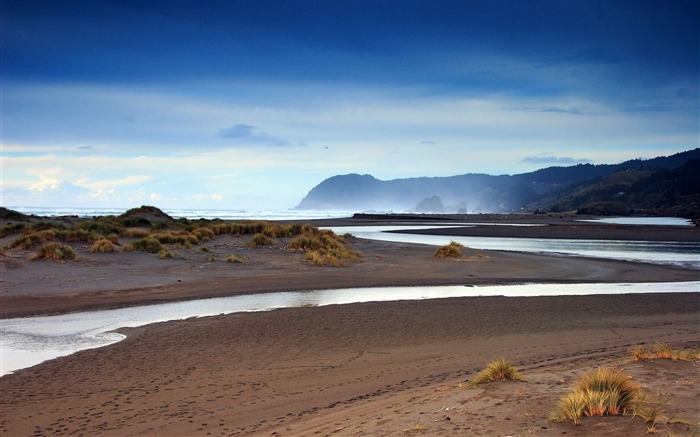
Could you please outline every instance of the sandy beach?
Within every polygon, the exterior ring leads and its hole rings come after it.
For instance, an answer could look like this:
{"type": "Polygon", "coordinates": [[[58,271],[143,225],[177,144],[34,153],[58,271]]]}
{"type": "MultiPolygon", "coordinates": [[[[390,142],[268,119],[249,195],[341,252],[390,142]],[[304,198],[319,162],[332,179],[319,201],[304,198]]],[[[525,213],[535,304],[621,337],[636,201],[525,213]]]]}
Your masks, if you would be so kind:
{"type": "MultiPolygon", "coordinates": [[[[113,345],[60,358],[0,378],[0,432],[3,436],[44,435],[184,435],[357,435],[364,436],[415,435],[578,435],[647,435],[644,419],[630,416],[585,418],[581,426],[547,420],[558,400],[584,372],[602,366],[618,366],[640,383],[662,410],[657,432],[661,435],[699,435],[700,362],[657,360],[648,363],[629,360],[630,347],[661,342],[680,348],[700,348],[700,293],[522,298],[488,297],[358,304],[280,310],[162,323],[124,331],[128,339],[113,345]],[[505,356],[523,371],[528,382],[500,382],[469,389],[463,384],[490,360],[505,356]]],[[[361,254],[361,262],[342,268],[310,266],[299,252],[286,251],[283,246],[246,249],[244,237],[220,236],[208,243],[209,252],[190,250],[185,257],[164,260],[146,253],[82,254],[76,262],[27,261],[24,253],[2,261],[1,317],[9,317],[258,292],[363,286],[535,282],[559,283],[590,282],[662,282],[698,280],[698,271],[676,267],[607,260],[487,251],[464,250],[468,257],[459,261],[434,259],[435,247],[350,239],[347,246],[361,254]],[[249,261],[241,265],[210,261],[235,250],[249,261]]],[[[590,232],[604,232],[602,227],[589,227],[590,232]]],[[[691,227],[685,235],[698,235],[691,227]]]]}

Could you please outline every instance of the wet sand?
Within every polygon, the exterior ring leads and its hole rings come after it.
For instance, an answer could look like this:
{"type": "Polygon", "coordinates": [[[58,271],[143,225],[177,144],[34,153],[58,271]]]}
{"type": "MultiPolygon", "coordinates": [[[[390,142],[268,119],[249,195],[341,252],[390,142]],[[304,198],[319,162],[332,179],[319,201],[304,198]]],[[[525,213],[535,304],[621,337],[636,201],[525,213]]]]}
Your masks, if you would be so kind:
{"type": "MultiPolygon", "coordinates": [[[[700,347],[700,293],[522,298],[487,297],[376,303],[278,310],[264,313],[240,314],[157,324],[126,331],[128,338],[120,343],[54,360],[0,378],[0,432],[3,436],[28,435],[371,435],[646,435],[647,429],[641,417],[587,418],[580,427],[546,420],[557,401],[583,372],[605,365],[620,366],[647,388],[651,398],[667,398],[659,429],[678,435],[699,434],[700,363],[658,361],[651,363],[629,362],[627,352],[631,346],[662,341],[678,347],[700,347]],[[505,355],[524,372],[529,382],[496,383],[469,390],[461,385],[490,360],[505,355]]],[[[149,254],[123,253],[83,255],[80,261],[65,263],[27,262],[19,256],[2,262],[2,317],[255,292],[356,286],[533,282],[633,282],[698,280],[697,270],[613,261],[470,250],[465,261],[433,259],[434,247],[355,240],[349,246],[362,254],[362,262],[346,268],[311,267],[299,253],[277,248],[245,250],[242,237],[225,237],[208,245],[216,258],[236,250],[250,259],[243,265],[207,261],[211,253],[187,252],[187,259],[161,260],[149,254]]]]}

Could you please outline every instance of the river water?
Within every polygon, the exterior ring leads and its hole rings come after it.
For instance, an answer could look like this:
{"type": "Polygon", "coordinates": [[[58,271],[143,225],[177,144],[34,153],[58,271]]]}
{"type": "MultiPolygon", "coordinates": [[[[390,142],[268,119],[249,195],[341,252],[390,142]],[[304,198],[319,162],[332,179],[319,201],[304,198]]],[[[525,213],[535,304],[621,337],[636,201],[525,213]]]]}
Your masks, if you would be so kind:
{"type": "Polygon", "coordinates": [[[264,311],[283,308],[318,306],[376,301],[408,300],[499,295],[508,296],[535,296],[669,292],[696,292],[700,290],[700,282],[681,282],[677,283],[605,284],[533,284],[473,286],[389,287],[322,290],[303,292],[280,292],[178,302],[108,310],[82,312],[53,316],[43,316],[2,320],[0,327],[1,371],[3,375],[18,369],[29,367],[49,359],[60,357],[82,350],[104,346],[122,340],[124,336],[110,331],[123,327],[135,327],[158,322],[241,312],[264,311]]]}
{"type": "MultiPolygon", "coordinates": [[[[408,225],[380,226],[330,227],[334,232],[341,235],[347,233],[362,238],[396,242],[413,243],[441,246],[454,241],[471,248],[485,250],[496,250],[592,257],[675,265],[691,268],[700,269],[700,242],[637,241],[560,239],[511,238],[491,237],[468,237],[393,233],[388,231],[397,230],[426,229],[470,226],[470,224],[450,225],[429,224],[418,226],[408,225]]],[[[534,226],[532,225],[516,224],[510,226],[534,226]]]]}
{"type": "MultiPolygon", "coordinates": [[[[111,331],[121,327],[134,327],[158,322],[239,312],[267,311],[272,309],[379,301],[498,295],[513,296],[569,295],[668,292],[700,292],[700,281],[676,283],[606,284],[528,284],[485,286],[391,287],[324,290],[301,292],[268,293],[212,299],[196,300],[109,310],[73,313],[64,315],[6,319],[0,321],[0,375],[38,364],[44,361],[73,353],[77,351],[104,346],[122,340],[124,336],[111,331]]],[[[435,245],[442,245],[454,240],[472,248],[521,251],[635,260],[647,262],[676,264],[700,270],[700,243],[602,241],[428,236],[382,232],[391,229],[405,229],[410,226],[387,227],[346,227],[332,228],[338,233],[350,232],[357,237],[435,245]]],[[[432,228],[439,225],[426,225],[419,227],[432,228]]]]}

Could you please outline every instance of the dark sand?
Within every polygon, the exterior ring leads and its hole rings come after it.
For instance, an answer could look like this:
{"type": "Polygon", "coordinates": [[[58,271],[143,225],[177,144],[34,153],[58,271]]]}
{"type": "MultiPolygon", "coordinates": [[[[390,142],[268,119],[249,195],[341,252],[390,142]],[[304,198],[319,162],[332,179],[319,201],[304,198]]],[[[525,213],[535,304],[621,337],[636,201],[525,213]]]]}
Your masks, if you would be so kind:
{"type": "MultiPolygon", "coordinates": [[[[1,436],[38,435],[307,435],[374,436],[397,435],[572,435],[579,436],[646,435],[647,428],[641,417],[587,418],[580,427],[546,420],[557,401],[585,371],[610,365],[622,367],[645,387],[652,400],[665,399],[657,428],[660,435],[699,435],[700,362],[630,362],[626,353],[631,346],[662,341],[678,347],[700,347],[700,293],[526,298],[489,297],[377,303],[280,310],[164,323],[130,330],[126,341],[54,360],[0,378],[0,432],[1,436]],[[470,390],[460,385],[489,361],[505,355],[524,372],[529,382],[494,383],[470,390]]],[[[630,282],[699,280],[697,270],[612,261],[469,250],[467,260],[434,260],[432,247],[356,240],[350,246],[362,254],[362,262],[346,268],[312,267],[297,253],[278,248],[246,249],[241,237],[223,237],[207,244],[218,262],[208,262],[209,254],[191,250],[185,259],[161,260],[152,255],[130,253],[90,254],[83,250],[79,262],[28,262],[23,252],[2,261],[2,317],[255,292],[384,285],[475,284],[521,282],[630,282]],[[232,252],[250,258],[246,265],[233,265],[219,260],[232,252]]]]}

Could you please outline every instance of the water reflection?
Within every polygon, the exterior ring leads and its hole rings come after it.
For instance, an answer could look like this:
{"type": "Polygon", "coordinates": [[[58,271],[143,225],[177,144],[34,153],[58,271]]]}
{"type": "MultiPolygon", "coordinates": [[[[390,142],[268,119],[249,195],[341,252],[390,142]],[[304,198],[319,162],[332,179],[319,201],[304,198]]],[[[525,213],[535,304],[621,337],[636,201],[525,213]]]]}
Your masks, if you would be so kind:
{"type": "Polygon", "coordinates": [[[441,246],[454,241],[474,249],[511,251],[571,255],[677,265],[691,268],[700,269],[700,243],[692,242],[597,240],[484,237],[472,237],[407,234],[386,232],[392,230],[433,229],[439,227],[461,227],[459,226],[448,226],[426,225],[416,226],[403,225],[399,226],[378,226],[332,227],[333,231],[339,234],[349,233],[360,238],[394,242],[413,243],[441,246]]]}
{"type": "Polygon", "coordinates": [[[586,219],[576,220],[583,222],[592,222],[612,224],[639,225],[652,225],[675,226],[693,226],[692,220],[678,217],[610,217],[608,218],[586,219]]]}
{"type": "Polygon", "coordinates": [[[280,308],[332,305],[375,301],[414,300],[436,298],[497,295],[512,296],[572,295],[665,292],[700,292],[700,282],[678,283],[608,284],[535,284],[476,286],[389,287],[322,290],[303,292],[268,293],[212,299],[206,299],[108,310],[73,313],[64,315],[9,319],[2,320],[0,324],[0,373],[4,374],[78,351],[107,345],[123,339],[122,335],[110,332],[121,327],[135,327],[158,322],[241,312],[265,311],[280,308]]]}

